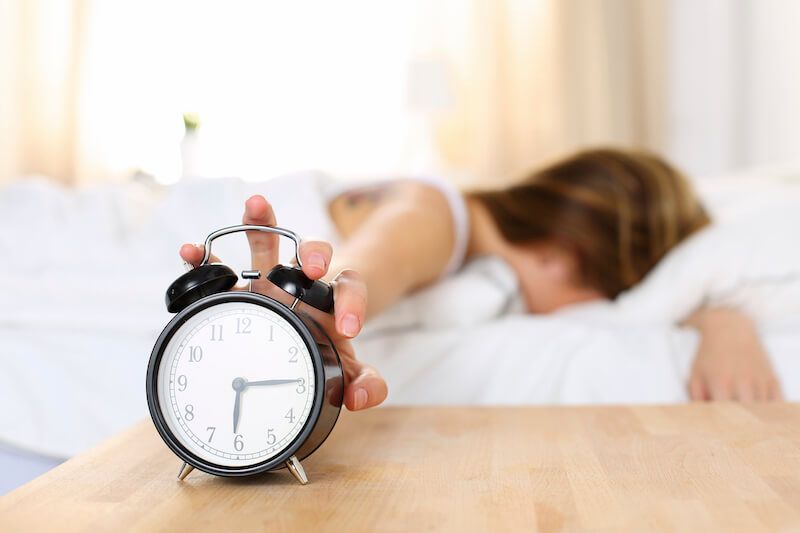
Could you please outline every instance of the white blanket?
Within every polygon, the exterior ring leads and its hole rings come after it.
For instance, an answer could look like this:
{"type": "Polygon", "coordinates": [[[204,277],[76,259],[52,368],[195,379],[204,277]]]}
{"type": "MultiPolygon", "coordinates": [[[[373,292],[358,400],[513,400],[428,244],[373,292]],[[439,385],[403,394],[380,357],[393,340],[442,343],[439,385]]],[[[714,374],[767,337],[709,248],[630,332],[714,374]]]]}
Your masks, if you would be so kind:
{"type": "MultiPolygon", "coordinates": [[[[276,206],[280,223],[305,235],[337,240],[322,202],[318,174],[302,174],[250,185],[237,180],[188,181],[160,194],[136,183],[75,192],[38,182],[22,182],[0,191],[0,295],[0,441],[39,453],[62,457],[76,453],[145,416],[144,373],[154,338],[169,319],[162,300],[166,286],[183,271],[175,251],[182,241],[201,241],[209,231],[239,221],[243,199],[255,192],[266,193],[276,206]]],[[[695,333],[675,327],[676,318],[706,299],[741,305],[756,315],[789,399],[800,399],[798,363],[800,335],[796,334],[798,261],[796,239],[786,224],[800,227],[790,211],[772,210],[788,218],[753,227],[746,249],[738,245],[722,246],[727,237],[708,232],[678,249],[642,285],[616,303],[575,307],[548,317],[521,316],[514,278],[505,265],[495,260],[478,261],[436,287],[414,295],[372,322],[357,343],[360,356],[378,366],[390,381],[390,403],[553,403],[670,402],[685,400],[684,383],[697,341],[695,333]],[[731,274],[732,257],[741,262],[731,274]]],[[[243,238],[220,243],[219,254],[238,268],[247,267],[247,249],[243,238]]],[[[797,198],[797,185],[782,185],[770,207],[797,198]]],[[[742,238],[739,231],[729,230],[733,239],[742,238]]]]}

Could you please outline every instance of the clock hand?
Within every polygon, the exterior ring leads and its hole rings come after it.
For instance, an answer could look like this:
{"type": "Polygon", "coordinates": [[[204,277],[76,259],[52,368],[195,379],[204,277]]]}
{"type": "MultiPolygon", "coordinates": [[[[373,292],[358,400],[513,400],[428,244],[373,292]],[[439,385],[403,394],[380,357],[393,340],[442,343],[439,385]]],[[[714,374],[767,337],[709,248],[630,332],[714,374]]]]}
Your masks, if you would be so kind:
{"type": "Polygon", "coordinates": [[[267,386],[274,385],[291,384],[298,383],[301,379],[275,379],[271,380],[251,381],[245,383],[245,387],[254,386],[267,386]]]}
{"type": "Polygon", "coordinates": [[[247,382],[244,378],[238,377],[232,381],[232,387],[236,392],[234,407],[233,412],[233,429],[234,435],[237,431],[240,413],[240,405],[241,393],[247,387],[247,382]]]}
{"type": "Polygon", "coordinates": [[[240,403],[241,391],[236,391],[235,401],[233,413],[233,433],[236,434],[238,425],[240,410],[240,403]]]}
{"type": "Polygon", "coordinates": [[[232,381],[232,387],[236,392],[233,414],[233,429],[234,435],[237,431],[240,413],[240,409],[241,393],[249,386],[265,386],[300,383],[301,379],[277,379],[248,382],[245,378],[237,377],[232,381]]]}

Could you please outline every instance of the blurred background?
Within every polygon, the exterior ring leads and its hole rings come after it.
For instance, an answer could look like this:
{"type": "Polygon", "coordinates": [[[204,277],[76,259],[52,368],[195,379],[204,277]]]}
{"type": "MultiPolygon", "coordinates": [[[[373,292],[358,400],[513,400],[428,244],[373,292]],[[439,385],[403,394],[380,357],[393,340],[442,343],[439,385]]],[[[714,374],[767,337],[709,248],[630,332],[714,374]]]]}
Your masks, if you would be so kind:
{"type": "Polygon", "coordinates": [[[657,150],[694,175],[718,174],[743,167],[796,158],[800,141],[800,3],[792,0],[649,0],[475,0],[298,2],[184,1],[0,0],[0,183],[30,175],[43,175],[70,186],[124,179],[140,171],[164,183],[174,183],[181,175],[265,177],[300,169],[319,168],[340,175],[406,172],[443,172],[464,185],[506,182],[538,163],[587,144],[610,143],[637,144],[657,150]]]}
{"type": "MultiPolygon", "coordinates": [[[[716,221],[740,221],[708,236],[702,245],[676,252],[656,279],[635,291],[654,314],[711,286],[723,303],[753,310],[765,332],[764,338],[790,400],[799,400],[800,251],[795,244],[800,189],[800,0],[482,0],[200,1],[0,0],[0,285],[0,494],[148,416],[142,385],[152,343],[170,318],[162,303],[165,287],[182,272],[177,247],[240,220],[243,199],[264,192],[275,206],[281,226],[336,242],[312,168],[346,179],[408,173],[444,176],[462,187],[501,186],[542,163],[576,149],[601,144],[645,147],[660,153],[689,173],[716,221]],[[799,322],[783,326],[791,311],[799,322]]],[[[517,291],[513,274],[479,267],[410,298],[380,325],[373,320],[356,342],[359,356],[380,368],[392,386],[389,402],[468,404],[685,402],[685,378],[697,337],[666,318],[656,327],[603,328],[533,316],[502,316],[517,291]]],[[[239,241],[214,246],[231,266],[250,265],[242,235],[239,241]]]]}

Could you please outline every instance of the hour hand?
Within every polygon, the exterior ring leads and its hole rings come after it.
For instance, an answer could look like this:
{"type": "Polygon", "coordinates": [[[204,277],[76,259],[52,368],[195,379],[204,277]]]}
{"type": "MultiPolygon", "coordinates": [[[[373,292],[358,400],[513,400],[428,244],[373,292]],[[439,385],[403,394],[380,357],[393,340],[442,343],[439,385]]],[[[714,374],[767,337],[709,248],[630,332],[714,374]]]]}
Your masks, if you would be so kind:
{"type": "Polygon", "coordinates": [[[252,381],[248,381],[245,386],[268,386],[273,385],[292,384],[300,382],[302,378],[298,378],[294,379],[276,379],[270,380],[252,381]]]}
{"type": "Polygon", "coordinates": [[[237,431],[238,426],[240,411],[240,406],[241,394],[247,385],[247,381],[244,378],[238,377],[232,381],[232,388],[236,391],[235,400],[233,412],[233,429],[234,435],[237,431]]]}
{"type": "Polygon", "coordinates": [[[234,408],[233,413],[233,433],[236,434],[239,420],[240,406],[241,390],[237,390],[236,392],[234,408]]]}

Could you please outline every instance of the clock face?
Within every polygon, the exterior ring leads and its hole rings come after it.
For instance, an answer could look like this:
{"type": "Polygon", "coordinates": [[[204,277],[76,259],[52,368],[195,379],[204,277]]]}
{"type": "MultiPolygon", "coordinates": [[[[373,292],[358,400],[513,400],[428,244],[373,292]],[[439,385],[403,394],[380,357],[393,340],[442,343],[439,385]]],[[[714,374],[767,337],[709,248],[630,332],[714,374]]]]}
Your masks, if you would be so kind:
{"type": "Polygon", "coordinates": [[[207,307],[193,315],[180,326],[166,345],[157,370],[157,394],[164,421],[176,439],[192,454],[209,463],[226,467],[246,467],[267,461],[284,451],[301,432],[311,413],[315,396],[315,370],[308,348],[300,335],[288,321],[272,310],[249,302],[233,301],[207,307]]]}

